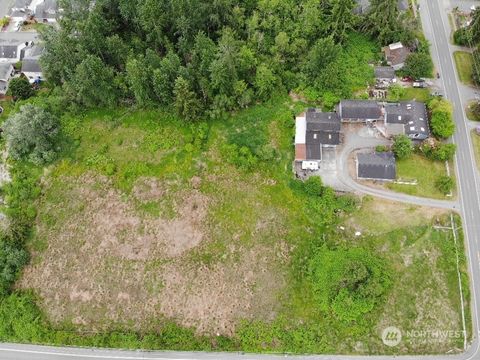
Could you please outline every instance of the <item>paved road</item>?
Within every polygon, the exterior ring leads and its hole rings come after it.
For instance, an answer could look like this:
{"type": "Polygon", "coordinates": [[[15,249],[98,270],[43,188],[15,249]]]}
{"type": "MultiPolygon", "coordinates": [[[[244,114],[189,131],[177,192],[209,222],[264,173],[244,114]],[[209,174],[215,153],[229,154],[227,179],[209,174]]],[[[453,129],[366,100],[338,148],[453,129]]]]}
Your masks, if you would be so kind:
{"type": "MultiPolygon", "coordinates": [[[[480,354],[478,344],[478,312],[477,299],[480,299],[480,275],[479,262],[480,220],[479,175],[476,169],[471,148],[471,140],[469,136],[469,128],[463,112],[463,106],[447,36],[448,24],[444,0],[419,0],[424,28],[427,38],[432,38],[434,60],[438,65],[445,87],[446,95],[454,104],[454,114],[457,125],[457,133],[454,138],[458,147],[457,164],[457,175],[459,190],[459,204],[463,217],[463,225],[471,269],[472,299],[472,314],[474,325],[474,341],[464,354],[449,356],[401,356],[405,360],[433,359],[444,360],[456,359],[461,360],[480,359],[480,354]]],[[[123,360],[150,359],[164,360],[171,359],[192,359],[207,360],[214,359],[245,360],[276,360],[292,358],[296,360],[311,359],[325,360],[330,359],[365,359],[365,356],[314,356],[252,355],[217,353],[151,352],[67,348],[57,348],[41,346],[10,344],[0,344],[0,360],[60,360],[75,359],[112,360],[116,359],[123,360]]],[[[395,359],[394,356],[373,356],[368,359],[385,360],[395,359]]],[[[0,17],[5,4],[10,0],[0,0],[0,17]]]]}
{"type": "Polygon", "coordinates": [[[456,157],[456,168],[463,225],[471,275],[472,311],[474,334],[474,341],[470,348],[471,353],[475,355],[475,358],[480,358],[478,336],[479,323],[478,318],[478,307],[477,302],[480,297],[480,275],[479,264],[480,218],[479,175],[475,163],[470,134],[470,128],[464,112],[465,100],[460,94],[460,85],[452,57],[452,49],[449,43],[449,36],[450,32],[447,15],[447,3],[441,0],[421,0],[420,4],[423,24],[426,37],[432,40],[432,51],[434,60],[441,75],[447,98],[454,104],[454,116],[457,126],[457,130],[453,140],[457,145],[458,149],[456,157]]]}

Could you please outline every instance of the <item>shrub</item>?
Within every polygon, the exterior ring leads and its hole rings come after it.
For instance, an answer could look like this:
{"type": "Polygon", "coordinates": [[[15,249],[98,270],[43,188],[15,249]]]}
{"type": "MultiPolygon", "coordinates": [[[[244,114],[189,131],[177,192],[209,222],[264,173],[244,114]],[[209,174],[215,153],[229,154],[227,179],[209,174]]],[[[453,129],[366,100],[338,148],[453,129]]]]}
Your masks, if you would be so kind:
{"type": "Polygon", "coordinates": [[[309,264],[309,271],[315,298],[320,309],[325,312],[332,312],[342,321],[358,321],[361,317],[375,309],[375,307],[382,303],[391,284],[391,275],[384,262],[363,248],[353,248],[332,250],[322,246],[315,254],[309,264]]]}
{"type": "Polygon", "coordinates": [[[402,86],[398,84],[393,84],[389,87],[388,91],[387,100],[390,101],[399,101],[401,97],[405,95],[406,91],[406,89],[402,86]]]}
{"type": "Polygon", "coordinates": [[[12,79],[9,84],[9,89],[14,100],[20,99],[22,100],[30,98],[34,93],[34,91],[32,87],[27,78],[23,77],[18,77],[12,79]]]}
{"type": "Polygon", "coordinates": [[[323,183],[320,177],[318,176],[310,176],[304,183],[303,189],[306,194],[310,196],[321,196],[323,192],[323,183]]]}
{"type": "Polygon", "coordinates": [[[258,158],[251,152],[249,148],[244,146],[240,147],[235,144],[226,144],[222,147],[221,151],[226,161],[242,169],[247,170],[252,170],[258,162],[258,158]]]}
{"type": "Polygon", "coordinates": [[[472,41],[471,36],[471,32],[469,28],[467,27],[463,27],[455,31],[453,36],[454,44],[462,46],[469,46],[472,41]]]}
{"type": "Polygon", "coordinates": [[[453,189],[455,184],[453,178],[445,175],[440,177],[436,180],[435,184],[438,190],[439,190],[445,195],[450,194],[453,189]]]}
{"type": "Polygon", "coordinates": [[[413,152],[413,145],[411,139],[409,138],[405,135],[399,135],[395,137],[394,142],[392,149],[395,155],[398,159],[405,159],[409,157],[410,157],[413,152]]]}
{"type": "Polygon", "coordinates": [[[452,160],[455,154],[456,150],[456,145],[451,143],[445,144],[438,142],[432,145],[427,143],[422,145],[420,149],[424,155],[430,159],[440,161],[448,161],[452,160]]]}
{"type": "Polygon", "coordinates": [[[14,159],[27,159],[36,164],[43,164],[52,161],[56,155],[54,147],[59,129],[59,123],[57,118],[42,108],[28,104],[21,107],[19,112],[8,118],[4,125],[4,129],[9,153],[14,159]]]}
{"type": "Polygon", "coordinates": [[[17,278],[17,274],[22,267],[26,264],[29,258],[28,252],[24,248],[13,243],[2,237],[0,240],[0,298],[1,298],[7,295],[11,286],[17,278]]]}
{"type": "Polygon", "coordinates": [[[388,147],[385,145],[377,145],[375,149],[377,153],[378,152],[384,152],[388,151],[388,147]]]}
{"type": "Polygon", "coordinates": [[[433,135],[438,138],[447,138],[453,135],[455,130],[455,124],[453,120],[452,109],[452,105],[448,101],[444,99],[434,98],[428,104],[431,114],[431,120],[430,122],[433,135]]]}

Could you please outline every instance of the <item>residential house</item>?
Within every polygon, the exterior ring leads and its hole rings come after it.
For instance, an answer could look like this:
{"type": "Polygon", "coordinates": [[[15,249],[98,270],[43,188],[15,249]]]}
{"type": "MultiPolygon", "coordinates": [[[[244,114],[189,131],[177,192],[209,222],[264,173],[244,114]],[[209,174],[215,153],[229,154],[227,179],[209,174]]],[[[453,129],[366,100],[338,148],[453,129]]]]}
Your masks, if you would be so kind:
{"type": "Polygon", "coordinates": [[[8,89],[8,84],[14,73],[14,69],[12,64],[10,63],[0,63],[0,95],[5,95],[8,89]]]}
{"type": "Polygon", "coordinates": [[[394,82],[396,78],[395,74],[395,70],[390,66],[378,66],[374,68],[374,74],[377,81],[394,82]]]}
{"type": "Polygon", "coordinates": [[[34,13],[35,17],[38,22],[47,23],[53,23],[57,21],[57,17],[59,13],[59,10],[57,0],[44,0],[36,5],[34,13]]]}
{"type": "Polygon", "coordinates": [[[397,42],[389,45],[383,48],[382,51],[384,52],[386,61],[387,61],[388,65],[392,66],[394,70],[398,70],[402,69],[408,56],[410,52],[401,42],[397,42]]]}
{"type": "Polygon", "coordinates": [[[396,180],[396,163],[394,154],[391,152],[376,152],[372,153],[358,153],[356,157],[357,178],[367,180],[392,181],[396,180]]]}
{"type": "Polygon", "coordinates": [[[39,37],[36,32],[0,32],[0,62],[8,62],[12,63],[20,61],[22,58],[23,53],[22,50],[33,43],[31,42],[39,37]]]}
{"type": "Polygon", "coordinates": [[[295,154],[295,161],[322,161],[322,148],[327,147],[334,147],[340,144],[341,120],[337,113],[333,112],[322,112],[315,109],[308,109],[307,111],[296,118],[295,154]]]}
{"type": "Polygon", "coordinates": [[[43,75],[39,60],[40,60],[40,57],[44,50],[44,45],[39,45],[33,44],[23,50],[22,65],[21,70],[22,74],[27,77],[30,83],[38,82],[43,80],[43,75]]]}
{"type": "MultiPolygon", "coordinates": [[[[370,0],[356,0],[357,6],[354,11],[355,13],[360,14],[365,14],[368,12],[370,5],[370,0]]],[[[404,11],[408,10],[409,5],[408,4],[408,0],[398,0],[397,5],[399,11],[404,11]]]]}
{"type": "Polygon", "coordinates": [[[406,101],[393,104],[387,104],[385,107],[385,127],[388,136],[392,136],[402,134],[406,135],[413,140],[424,140],[429,137],[429,132],[428,119],[426,105],[423,103],[415,101],[406,101]]]}
{"type": "Polygon", "coordinates": [[[342,122],[372,122],[382,120],[384,119],[384,115],[383,108],[377,101],[373,100],[341,100],[338,106],[338,113],[340,117],[342,122]]]}

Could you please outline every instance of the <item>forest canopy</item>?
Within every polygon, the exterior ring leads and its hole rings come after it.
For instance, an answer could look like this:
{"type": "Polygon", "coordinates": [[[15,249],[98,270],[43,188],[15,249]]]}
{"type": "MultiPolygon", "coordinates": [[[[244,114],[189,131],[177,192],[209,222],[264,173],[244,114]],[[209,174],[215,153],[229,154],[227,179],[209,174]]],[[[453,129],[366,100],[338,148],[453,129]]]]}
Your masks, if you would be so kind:
{"type": "Polygon", "coordinates": [[[228,111],[245,107],[255,102],[266,100],[276,91],[299,89],[311,94],[318,100],[350,96],[373,76],[363,56],[375,57],[375,47],[371,39],[377,42],[377,53],[380,46],[395,41],[404,41],[407,45],[414,43],[414,27],[405,15],[398,11],[396,0],[372,1],[370,11],[362,15],[357,14],[354,0],[152,0],[65,0],[61,3],[64,10],[60,28],[45,27],[41,32],[46,44],[46,52],[41,61],[48,80],[56,86],[62,86],[69,101],[81,107],[109,106],[120,103],[135,103],[141,106],[156,104],[164,106],[174,105],[179,115],[186,119],[193,120],[203,116],[219,117],[228,111]]]}

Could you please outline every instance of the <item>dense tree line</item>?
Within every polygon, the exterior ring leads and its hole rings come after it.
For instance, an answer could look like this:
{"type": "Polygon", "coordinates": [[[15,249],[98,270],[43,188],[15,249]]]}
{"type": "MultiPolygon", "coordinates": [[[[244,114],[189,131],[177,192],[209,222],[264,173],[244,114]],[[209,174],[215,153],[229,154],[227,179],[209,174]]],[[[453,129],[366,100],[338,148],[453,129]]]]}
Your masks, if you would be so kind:
{"type": "Polygon", "coordinates": [[[411,44],[414,40],[412,27],[406,15],[398,12],[396,0],[373,0],[370,12],[361,16],[355,14],[356,1],[352,0],[195,0],[97,0],[64,0],[61,6],[65,9],[60,29],[46,27],[42,32],[47,51],[42,60],[45,74],[54,85],[63,87],[68,100],[82,107],[107,106],[122,102],[134,102],[141,106],[152,104],[174,105],[178,113],[186,119],[195,119],[206,114],[216,117],[230,110],[241,108],[270,97],[275,91],[300,88],[346,96],[342,85],[347,70],[341,60],[343,48],[353,31],[361,31],[375,39],[382,45],[400,40],[411,44]]]}
{"type": "Polygon", "coordinates": [[[476,85],[480,85],[480,10],[477,9],[472,12],[472,18],[470,24],[455,31],[454,36],[454,42],[458,45],[471,47],[474,49],[473,54],[473,59],[472,80],[476,85]]]}

